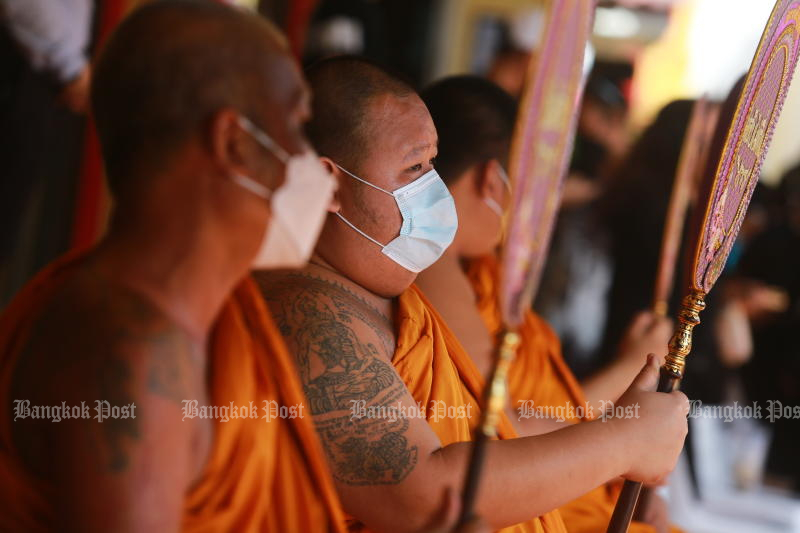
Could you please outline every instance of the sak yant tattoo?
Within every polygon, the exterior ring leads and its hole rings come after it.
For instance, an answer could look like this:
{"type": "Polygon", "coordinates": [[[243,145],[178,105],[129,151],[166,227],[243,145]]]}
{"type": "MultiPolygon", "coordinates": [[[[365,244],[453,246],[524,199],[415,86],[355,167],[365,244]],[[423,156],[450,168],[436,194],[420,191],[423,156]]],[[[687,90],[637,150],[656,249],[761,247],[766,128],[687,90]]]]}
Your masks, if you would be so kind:
{"type": "Polygon", "coordinates": [[[398,404],[407,389],[389,362],[394,351],[393,327],[390,319],[341,284],[305,274],[289,274],[274,278],[267,275],[257,278],[279,328],[295,357],[314,420],[337,480],[348,485],[398,484],[412,471],[417,462],[417,447],[409,444],[408,437],[409,421],[405,419],[352,418],[351,412],[354,401],[367,406],[389,408],[398,404]]]}

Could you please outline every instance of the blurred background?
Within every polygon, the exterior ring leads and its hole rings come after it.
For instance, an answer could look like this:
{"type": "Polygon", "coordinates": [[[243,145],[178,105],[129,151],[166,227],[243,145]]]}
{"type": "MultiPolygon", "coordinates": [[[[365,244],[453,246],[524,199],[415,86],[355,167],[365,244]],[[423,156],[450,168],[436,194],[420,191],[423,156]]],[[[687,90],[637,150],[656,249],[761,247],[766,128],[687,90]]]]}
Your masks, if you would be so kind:
{"type": "MultiPolygon", "coordinates": [[[[634,312],[649,307],[669,196],[694,102],[703,95],[713,103],[723,101],[736,81],[746,72],[774,3],[770,0],[600,0],[585,63],[586,91],[569,176],[547,267],[535,307],[559,332],[567,361],[579,377],[587,376],[607,362],[634,312]]],[[[800,310],[800,82],[789,95],[745,225],[696,335],[684,391],[707,407],[759,406],[761,417],[711,416],[697,405],[684,455],[667,489],[674,521],[692,532],[800,532],[800,420],[800,310]]],[[[0,309],[40,267],[70,249],[90,246],[102,235],[110,206],[87,104],[92,58],[110,31],[134,7],[149,0],[2,0],[0,40],[0,162],[0,309]]],[[[517,97],[521,92],[528,63],[536,58],[547,0],[244,0],[233,2],[273,20],[286,34],[293,52],[304,65],[332,54],[363,54],[419,87],[447,75],[466,72],[486,76],[517,97]]],[[[671,310],[682,295],[675,291],[671,310]]]]}

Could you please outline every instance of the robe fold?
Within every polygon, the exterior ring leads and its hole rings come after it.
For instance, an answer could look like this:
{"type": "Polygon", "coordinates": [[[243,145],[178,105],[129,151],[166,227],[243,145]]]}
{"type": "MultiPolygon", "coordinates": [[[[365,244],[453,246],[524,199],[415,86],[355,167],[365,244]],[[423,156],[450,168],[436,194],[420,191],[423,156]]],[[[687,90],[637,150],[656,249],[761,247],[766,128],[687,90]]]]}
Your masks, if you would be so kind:
{"type": "MultiPolygon", "coordinates": [[[[392,363],[417,402],[425,409],[426,419],[444,445],[471,440],[480,418],[479,402],[484,386],[484,380],[470,358],[439,315],[416,287],[412,286],[399,297],[396,310],[397,345],[392,363]],[[463,407],[462,413],[469,413],[470,417],[442,416],[441,406],[463,407]]],[[[567,533],[558,511],[554,511],[521,524],[503,529],[503,533],[567,533]]],[[[508,418],[503,415],[498,428],[499,439],[515,438],[516,434],[508,418]]]]}
{"type": "MultiPolygon", "coordinates": [[[[235,532],[345,531],[343,514],[309,411],[304,409],[303,417],[266,419],[230,418],[227,422],[212,420],[212,447],[201,477],[186,494],[182,517],[182,532],[235,532]]],[[[258,407],[258,416],[263,417],[265,406],[305,406],[306,402],[294,364],[254,282],[248,278],[242,282],[223,307],[210,337],[208,356],[209,396],[211,405],[247,406],[252,402],[258,407]]],[[[67,278],[80,254],[70,254],[47,267],[22,290],[0,318],[0,514],[3,528],[13,531],[39,532],[57,529],[58,519],[53,510],[53,486],[46,481],[32,477],[23,466],[12,440],[13,409],[9,396],[12,375],[18,355],[39,313],[67,278]]]]}
{"type": "MultiPolygon", "coordinates": [[[[511,400],[515,406],[524,405],[518,402],[532,402],[532,406],[559,409],[551,412],[562,414],[567,421],[574,423],[590,419],[585,396],[580,384],[564,361],[559,340],[552,328],[540,317],[531,310],[525,313],[524,321],[520,328],[521,343],[515,360],[509,372],[509,389],[511,400]]],[[[618,497],[621,482],[610,482],[593,490],[558,509],[569,533],[592,533],[606,531],[618,497]]],[[[493,336],[499,334],[502,327],[498,296],[499,263],[493,255],[470,261],[466,273],[476,293],[476,300],[482,319],[493,336]]],[[[631,522],[629,533],[654,533],[655,529],[650,525],[639,522],[631,522]]],[[[672,532],[681,533],[678,529],[673,528],[672,532]]]]}

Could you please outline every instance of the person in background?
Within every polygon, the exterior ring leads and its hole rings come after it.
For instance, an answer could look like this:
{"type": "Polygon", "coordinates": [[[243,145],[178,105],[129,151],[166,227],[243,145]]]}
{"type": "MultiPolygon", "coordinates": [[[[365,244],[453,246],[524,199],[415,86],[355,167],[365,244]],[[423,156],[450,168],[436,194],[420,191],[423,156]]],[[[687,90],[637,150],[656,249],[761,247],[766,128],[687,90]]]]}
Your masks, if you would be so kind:
{"type": "MultiPolygon", "coordinates": [[[[777,189],[778,208],[776,215],[767,229],[754,238],[744,253],[736,273],[749,285],[757,287],[742,301],[752,325],[754,356],[742,370],[749,399],[767,406],[769,401],[779,402],[784,406],[800,406],[800,360],[798,356],[800,349],[797,333],[800,328],[800,165],[786,173],[777,189]],[[784,294],[782,298],[776,297],[776,291],[784,294]]],[[[774,434],[767,464],[768,474],[775,480],[800,494],[800,461],[797,454],[797,443],[800,436],[797,420],[782,417],[771,424],[774,434]]]]}
{"type": "Polygon", "coordinates": [[[3,126],[0,136],[0,159],[2,166],[0,184],[0,308],[30,275],[68,248],[69,242],[72,216],[77,185],[91,73],[88,55],[95,0],[4,0],[0,4],[0,103],[0,122],[3,126]]]}
{"type": "Polygon", "coordinates": [[[613,269],[608,232],[602,224],[597,224],[597,213],[608,184],[609,174],[627,150],[628,136],[626,129],[627,104],[619,87],[603,74],[593,71],[588,80],[580,113],[570,171],[565,179],[562,201],[552,238],[550,250],[542,276],[541,287],[534,306],[557,332],[563,344],[564,355],[572,370],[583,379],[597,371],[600,366],[595,361],[601,348],[606,319],[606,302],[612,281],[613,269]]]}
{"type": "Polygon", "coordinates": [[[510,46],[499,52],[492,63],[487,74],[487,78],[502,88],[509,94],[517,100],[521,97],[524,86],[525,79],[533,52],[521,50],[510,46]]]}
{"type": "MultiPolygon", "coordinates": [[[[516,115],[516,104],[510,96],[489,81],[473,76],[455,76],[437,82],[422,91],[421,95],[432,115],[439,137],[437,166],[454,199],[459,217],[459,228],[453,243],[439,260],[417,277],[417,284],[450,326],[476,365],[486,372],[494,356],[495,342],[502,329],[498,297],[499,266],[495,254],[502,232],[502,223],[509,200],[509,185],[505,174],[516,115]]],[[[622,393],[645,361],[648,350],[664,356],[671,329],[670,321],[645,314],[636,319],[614,364],[593,378],[578,382],[563,360],[558,338],[546,322],[529,310],[520,329],[521,344],[509,374],[511,406],[521,414],[529,407],[539,408],[544,415],[572,408],[574,412],[558,423],[554,418],[534,430],[544,432],[594,418],[587,412],[579,414],[588,404],[596,417],[622,393]]],[[[607,483],[558,508],[568,531],[578,533],[601,531],[607,526],[618,494],[619,483],[607,483]]],[[[635,521],[630,530],[638,533],[668,531],[667,507],[660,500],[648,509],[647,524],[635,521]]],[[[517,416],[512,421],[521,422],[524,418],[517,416]]],[[[519,427],[523,435],[527,428],[519,427]]]]}
{"type": "Polygon", "coordinates": [[[650,306],[659,257],[666,214],[685,133],[694,104],[691,100],[682,100],[668,104],[638,138],[617,174],[611,180],[600,207],[597,223],[608,229],[613,273],[608,299],[606,338],[604,354],[619,343],[627,323],[636,312],[650,306]]]}
{"type": "MultiPolygon", "coordinates": [[[[598,224],[608,228],[613,262],[613,282],[609,293],[603,357],[621,341],[628,320],[640,309],[650,307],[668,206],[685,135],[694,106],[693,100],[679,100],[666,105],[641,135],[611,181],[600,208],[598,224]]],[[[707,403],[720,403],[728,400],[740,366],[750,357],[751,350],[747,322],[741,302],[746,296],[742,286],[732,279],[730,270],[726,269],[717,286],[707,297],[707,308],[701,318],[705,327],[695,329],[691,359],[691,371],[686,373],[681,388],[692,398],[707,403]]],[[[684,276],[685,248],[690,244],[685,237],[675,267],[675,277],[669,308],[674,314],[686,292],[684,276]]],[[[758,227],[760,212],[757,197],[752,216],[745,228],[758,227]]],[[[746,230],[738,244],[742,246],[749,236],[746,230]]]]}

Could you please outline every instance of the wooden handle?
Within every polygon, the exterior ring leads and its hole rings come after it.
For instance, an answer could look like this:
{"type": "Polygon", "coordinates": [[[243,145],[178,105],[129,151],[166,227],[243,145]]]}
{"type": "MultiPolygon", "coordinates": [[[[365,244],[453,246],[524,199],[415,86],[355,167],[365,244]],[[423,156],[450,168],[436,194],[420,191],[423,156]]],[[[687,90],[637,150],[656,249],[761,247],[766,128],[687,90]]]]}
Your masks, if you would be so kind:
{"type": "Polygon", "coordinates": [[[488,438],[483,432],[479,432],[476,437],[472,450],[470,458],[470,465],[465,482],[464,491],[462,495],[462,506],[458,523],[459,526],[464,526],[475,518],[474,508],[480,476],[482,468],[478,465],[482,465],[484,460],[486,445],[488,438]]]}
{"type": "MultiPolygon", "coordinates": [[[[642,483],[625,480],[624,484],[613,513],[606,533],[623,533],[627,532],[631,521],[637,508],[637,504],[643,505],[646,505],[645,498],[649,498],[647,489],[642,497],[640,502],[640,495],[642,488],[642,483]]],[[[657,391],[663,393],[670,393],[676,388],[680,381],[681,376],[673,372],[671,368],[666,365],[661,367],[658,387],[657,391]]]]}
{"type": "Polygon", "coordinates": [[[485,388],[483,410],[481,416],[481,421],[473,447],[471,455],[462,496],[462,507],[459,520],[459,525],[464,525],[474,517],[474,507],[484,460],[486,444],[489,439],[496,436],[496,429],[506,401],[507,393],[507,375],[521,340],[517,333],[510,331],[505,331],[501,336],[490,380],[485,388]]]}
{"type": "Polygon", "coordinates": [[[624,484],[610,521],[607,531],[607,533],[625,533],[627,532],[635,510],[643,483],[626,480],[624,484]]]}

